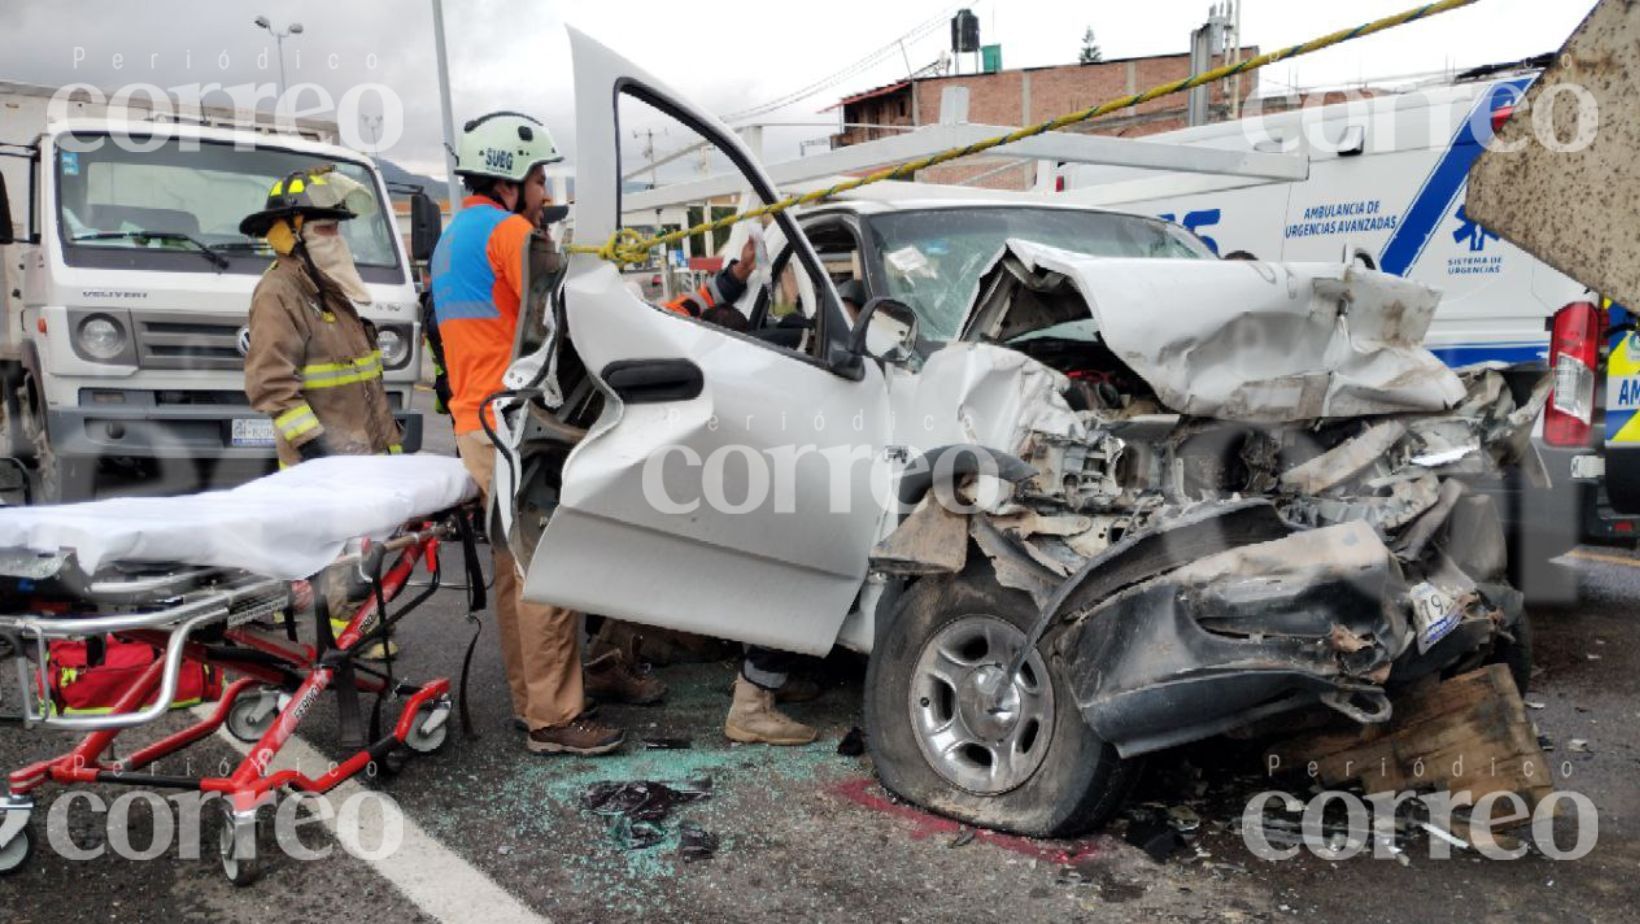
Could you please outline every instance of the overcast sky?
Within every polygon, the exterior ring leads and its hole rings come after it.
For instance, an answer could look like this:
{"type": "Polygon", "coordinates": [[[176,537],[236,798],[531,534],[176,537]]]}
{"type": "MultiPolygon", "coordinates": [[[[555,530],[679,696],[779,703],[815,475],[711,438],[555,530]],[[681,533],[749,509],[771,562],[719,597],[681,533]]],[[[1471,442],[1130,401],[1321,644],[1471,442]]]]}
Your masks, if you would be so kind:
{"type": "MultiPolygon", "coordinates": [[[[983,43],[999,43],[1005,68],[1073,62],[1084,30],[1091,25],[1106,58],[1184,52],[1190,31],[1206,19],[1208,0],[1149,0],[1142,4],[1054,0],[983,0],[962,4],[931,0],[831,0],[825,4],[793,3],[522,0],[444,0],[456,122],[498,108],[537,113],[573,159],[573,96],[565,22],[590,33],[717,114],[732,113],[786,96],[834,74],[936,19],[937,28],[817,94],[759,118],[774,123],[817,123],[837,118],[822,111],[843,95],[892,81],[934,60],[949,43],[948,17],[966,5],[980,18],[983,43]]],[[[317,83],[336,98],[365,83],[382,83],[404,102],[406,129],[384,154],[409,169],[443,175],[431,0],[143,0],[0,0],[0,79],[58,86],[79,80],[101,86],[272,83],[278,75],[273,39],[252,22],[265,14],[279,27],[300,21],[305,31],[284,41],[289,84],[317,83]]],[[[1483,0],[1472,7],[1271,68],[1261,76],[1263,90],[1341,84],[1519,58],[1557,48],[1592,6],[1594,0],[1483,0]]],[[[1362,0],[1348,5],[1295,0],[1246,0],[1242,18],[1244,43],[1274,49],[1415,5],[1415,0],[1362,0]]],[[[821,124],[770,131],[767,154],[772,161],[797,156],[801,142],[830,134],[821,124]]],[[[654,141],[662,154],[687,142],[674,130],[654,141]]],[[[639,164],[641,143],[628,137],[625,163],[639,164]]],[[[0,113],[0,141],[18,139],[0,113]]]]}

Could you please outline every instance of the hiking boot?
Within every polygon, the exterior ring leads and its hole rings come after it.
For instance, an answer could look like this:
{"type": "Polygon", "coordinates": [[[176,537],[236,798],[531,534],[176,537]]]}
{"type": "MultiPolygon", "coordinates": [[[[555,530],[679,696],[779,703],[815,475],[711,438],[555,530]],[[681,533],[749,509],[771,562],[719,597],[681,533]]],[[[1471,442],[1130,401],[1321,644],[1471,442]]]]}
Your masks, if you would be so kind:
{"type": "MultiPolygon", "coordinates": [[[[584,698],[583,703],[583,709],[579,717],[587,719],[596,718],[600,705],[584,698]]],[[[528,733],[530,730],[528,722],[521,716],[514,715],[512,719],[513,726],[518,732],[528,733]]]]}
{"type": "Polygon", "coordinates": [[[658,703],[666,696],[667,688],[665,683],[647,671],[633,669],[631,658],[624,652],[610,646],[603,650],[584,665],[584,692],[591,699],[634,705],[650,705],[658,703]]]}
{"type": "MultiPolygon", "coordinates": [[[[788,678],[785,684],[774,691],[775,702],[781,704],[810,702],[819,698],[823,692],[821,685],[812,679],[792,676],[788,678]]],[[[729,692],[732,697],[734,692],[735,684],[732,683],[729,692]]]]}
{"type": "Polygon", "coordinates": [[[761,743],[775,745],[802,745],[812,743],[817,737],[816,730],[793,719],[776,709],[774,692],[760,688],[742,676],[736,679],[731,708],[725,723],[725,735],[733,741],[744,743],[761,743]]]}
{"type": "Polygon", "coordinates": [[[624,743],[625,735],[623,731],[581,716],[568,723],[532,731],[526,736],[526,746],[531,753],[550,754],[564,753],[585,756],[591,756],[607,754],[617,749],[624,743]]]}
{"type": "Polygon", "coordinates": [[[818,699],[823,692],[820,683],[805,677],[790,676],[785,684],[775,691],[775,702],[780,703],[805,703],[818,699]]]}

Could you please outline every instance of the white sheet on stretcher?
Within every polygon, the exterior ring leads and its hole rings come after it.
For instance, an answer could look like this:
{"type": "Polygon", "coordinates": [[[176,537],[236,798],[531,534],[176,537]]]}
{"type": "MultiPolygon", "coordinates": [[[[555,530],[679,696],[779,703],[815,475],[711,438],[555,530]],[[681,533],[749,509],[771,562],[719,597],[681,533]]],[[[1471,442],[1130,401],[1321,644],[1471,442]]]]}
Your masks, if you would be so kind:
{"type": "Polygon", "coordinates": [[[112,561],[170,562],[235,568],[278,579],[306,578],[324,568],[355,538],[385,539],[408,521],[442,511],[476,495],[478,490],[459,459],[431,454],[389,456],[345,456],[316,459],[228,490],[165,498],[122,498],[72,504],[0,508],[0,548],[53,552],[72,548],[87,574],[112,561]]]}

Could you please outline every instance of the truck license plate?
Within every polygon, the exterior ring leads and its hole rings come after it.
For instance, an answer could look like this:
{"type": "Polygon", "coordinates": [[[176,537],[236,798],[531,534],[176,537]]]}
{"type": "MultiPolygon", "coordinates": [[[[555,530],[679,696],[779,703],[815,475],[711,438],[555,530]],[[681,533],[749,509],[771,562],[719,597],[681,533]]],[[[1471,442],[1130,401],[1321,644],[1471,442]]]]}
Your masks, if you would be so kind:
{"type": "Polygon", "coordinates": [[[255,418],[251,419],[234,419],[231,423],[231,445],[237,447],[271,447],[275,445],[275,436],[273,422],[266,418],[255,418]]]}

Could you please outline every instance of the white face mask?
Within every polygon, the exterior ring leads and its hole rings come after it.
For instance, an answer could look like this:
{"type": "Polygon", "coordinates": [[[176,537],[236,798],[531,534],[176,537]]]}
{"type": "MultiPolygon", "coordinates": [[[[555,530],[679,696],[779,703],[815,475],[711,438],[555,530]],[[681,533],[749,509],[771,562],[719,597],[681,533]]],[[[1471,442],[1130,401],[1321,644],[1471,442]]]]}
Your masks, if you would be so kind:
{"type": "Polygon", "coordinates": [[[300,234],[309,255],[321,274],[341,291],[343,295],[356,304],[367,305],[373,302],[370,294],[359,274],[345,239],[339,233],[331,234],[314,233],[316,227],[328,226],[335,227],[337,222],[305,222],[300,234]]]}

